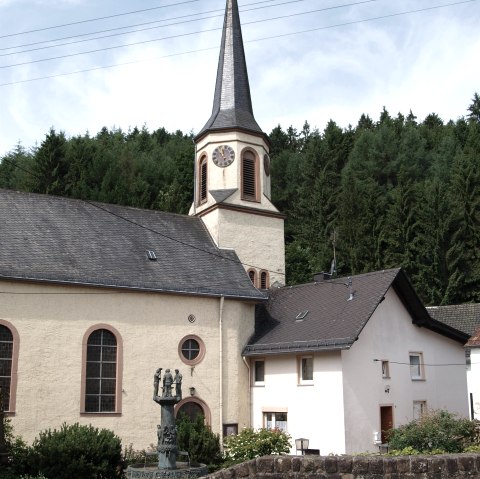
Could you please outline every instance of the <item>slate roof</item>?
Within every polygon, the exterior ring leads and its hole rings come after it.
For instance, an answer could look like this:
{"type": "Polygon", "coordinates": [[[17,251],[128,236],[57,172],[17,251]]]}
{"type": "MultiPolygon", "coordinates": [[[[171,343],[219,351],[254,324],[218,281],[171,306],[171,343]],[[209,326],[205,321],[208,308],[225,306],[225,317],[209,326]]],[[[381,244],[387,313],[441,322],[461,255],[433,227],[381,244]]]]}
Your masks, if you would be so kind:
{"type": "Polygon", "coordinates": [[[466,304],[442,306],[427,307],[427,310],[432,318],[457,329],[471,336],[475,333],[475,331],[480,325],[480,303],[466,303],[466,304]]]}
{"type": "Polygon", "coordinates": [[[234,251],[218,249],[200,219],[194,217],[45,195],[33,194],[0,189],[0,278],[123,288],[202,295],[223,296],[256,300],[264,300],[264,294],[254,288],[234,251]],[[152,261],[147,258],[146,250],[155,251],[157,261],[152,261]]]}
{"type": "Polygon", "coordinates": [[[210,118],[198,134],[196,138],[203,136],[207,131],[230,129],[241,129],[264,135],[261,129],[254,118],[245,56],[237,0],[227,0],[218,66],[212,114],[210,118]]]}
{"type": "Polygon", "coordinates": [[[268,303],[257,305],[256,324],[256,332],[242,353],[247,356],[275,354],[294,352],[345,349],[349,349],[358,338],[361,332],[389,289],[393,287],[410,314],[414,324],[425,327],[463,343],[469,338],[460,332],[431,318],[416,294],[407,277],[400,268],[358,275],[347,278],[338,278],[296,286],[279,288],[271,291],[268,303]],[[308,312],[303,320],[296,320],[297,314],[308,312]]]}

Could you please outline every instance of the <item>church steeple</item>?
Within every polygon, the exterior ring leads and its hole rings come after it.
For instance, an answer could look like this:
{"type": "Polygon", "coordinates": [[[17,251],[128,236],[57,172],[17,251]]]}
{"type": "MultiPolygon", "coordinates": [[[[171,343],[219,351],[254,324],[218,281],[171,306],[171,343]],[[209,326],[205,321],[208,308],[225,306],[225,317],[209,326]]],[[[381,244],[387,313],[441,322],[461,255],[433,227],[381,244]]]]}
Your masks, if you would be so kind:
{"type": "Polygon", "coordinates": [[[216,244],[222,248],[233,248],[256,286],[263,289],[276,282],[285,284],[284,239],[284,218],[271,202],[271,179],[270,174],[269,139],[256,122],[253,113],[237,0],[226,0],[226,7],[212,112],[211,117],[195,138],[196,157],[195,162],[195,192],[190,214],[201,218],[216,244]]]}
{"type": "Polygon", "coordinates": [[[217,130],[234,129],[246,130],[250,132],[264,134],[254,118],[246,63],[237,0],[227,0],[217,74],[212,114],[208,121],[198,134],[197,138],[202,136],[208,132],[217,130]]]}

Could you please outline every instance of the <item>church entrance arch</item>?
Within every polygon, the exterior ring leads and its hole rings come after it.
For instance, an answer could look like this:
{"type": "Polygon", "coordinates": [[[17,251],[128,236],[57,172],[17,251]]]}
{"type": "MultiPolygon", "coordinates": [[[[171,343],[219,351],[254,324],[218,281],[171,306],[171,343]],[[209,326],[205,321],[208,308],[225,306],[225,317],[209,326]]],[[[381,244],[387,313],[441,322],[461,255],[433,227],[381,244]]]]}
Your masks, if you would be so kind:
{"type": "Polygon", "coordinates": [[[175,415],[177,418],[179,414],[184,414],[189,417],[191,421],[195,421],[199,415],[204,416],[205,424],[207,425],[211,425],[211,415],[210,410],[204,401],[197,398],[192,397],[188,397],[179,402],[176,406],[175,411],[175,415]]]}

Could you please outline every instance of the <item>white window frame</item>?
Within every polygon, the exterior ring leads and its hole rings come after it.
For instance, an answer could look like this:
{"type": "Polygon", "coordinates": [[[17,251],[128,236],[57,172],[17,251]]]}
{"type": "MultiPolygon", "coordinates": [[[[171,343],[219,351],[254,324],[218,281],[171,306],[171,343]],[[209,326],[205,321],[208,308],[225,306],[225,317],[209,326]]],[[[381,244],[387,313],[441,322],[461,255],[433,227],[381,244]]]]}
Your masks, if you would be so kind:
{"type": "Polygon", "coordinates": [[[414,400],[413,403],[413,415],[412,413],[413,420],[417,420],[422,418],[427,412],[427,401],[425,400],[414,400]]]}
{"type": "Polygon", "coordinates": [[[263,411],[263,427],[267,429],[278,429],[285,432],[288,432],[288,415],[287,411],[263,411]]]}
{"type": "Polygon", "coordinates": [[[306,355],[298,357],[298,385],[313,385],[314,373],[314,359],[313,355],[306,355]],[[307,361],[311,361],[311,378],[304,378],[304,363],[307,361]]]}
{"type": "Polygon", "coordinates": [[[410,375],[412,381],[418,381],[425,380],[424,362],[423,357],[423,353],[419,352],[409,352],[410,375]],[[412,361],[413,358],[418,358],[418,364],[413,364],[412,361]]]}
{"type": "Polygon", "coordinates": [[[382,360],[381,362],[382,374],[382,378],[386,379],[390,379],[390,368],[389,361],[387,360],[382,360]]]}

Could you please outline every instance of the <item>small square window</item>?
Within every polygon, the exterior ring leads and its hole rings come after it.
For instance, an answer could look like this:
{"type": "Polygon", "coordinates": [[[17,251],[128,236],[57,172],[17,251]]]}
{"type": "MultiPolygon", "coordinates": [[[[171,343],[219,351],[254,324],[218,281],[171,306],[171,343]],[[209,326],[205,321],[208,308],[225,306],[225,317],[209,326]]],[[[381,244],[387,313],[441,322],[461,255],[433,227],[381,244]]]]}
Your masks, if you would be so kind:
{"type": "Polygon", "coordinates": [[[413,404],[413,419],[416,420],[420,419],[426,414],[427,410],[427,402],[425,401],[414,401],[413,404]]]}
{"type": "Polygon", "coordinates": [[[254,361],[254,382],[257,383],[263,383],[265,379],[265,364],[264,360],[258,360],[254,361]]]}
{"type": "Polygon", "coordinates": [[[410,353],[409,357],[410,367],[410,374],[412,380],[421,380],[425,379],[424,376],[424,370],[423,357],[422,353],[410,353]]]}
{"type": "Polygon", "coordinates": [[[384,360],[381,362],[382,368],[382,378],[390,378],[389,365],[389,361],[384,360]]]}
{"type": "Polygon", "coordinates": [[[282,431],[287,432],[287,412],[264,412],[264,427],[267,429],[277,429],[282,431]]]}
{"type": "Polygon", "coordinates": [[[237,423],[234,423],[230,424],[224,424],[223,427],[223,436],[237,435],[238,433],[238,425],[237,423]]]}
{"type": "Polygon", "coordinates": [[[300,357],[299,364],[299,381],[302,385],[302,383],[313,383],[313,357],[310,356],[300,357]]]}

